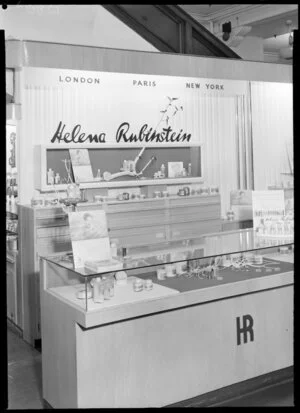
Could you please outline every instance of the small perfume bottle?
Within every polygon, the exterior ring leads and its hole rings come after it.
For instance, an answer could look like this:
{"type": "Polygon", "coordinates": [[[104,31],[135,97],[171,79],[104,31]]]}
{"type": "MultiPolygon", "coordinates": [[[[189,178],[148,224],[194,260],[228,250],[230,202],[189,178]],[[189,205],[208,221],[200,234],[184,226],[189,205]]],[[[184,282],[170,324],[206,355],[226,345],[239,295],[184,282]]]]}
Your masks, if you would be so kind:
{"type": "Polygon", "coordinates": [[[60,184],[60,177],[59,173],[56,173],[54,180],[55,185],[56,184],[60,184]]]}
{"type": "Polygon", "coordinates": [[[165,166],[163,163],[161,166],[160,172],[161,170],[161,177],[164,178],[165,176],[165,166]]]}
{"type": "Polygon", "coordinates": [[[117,257],[117,243],[115,242],[111,242],[111,246],[110,244],[111,250],[111,256],[113,257],[117,257]]]}
{"type": "Polygon", "coordinates": [[[98,169],[97,172],[96,178],[99,180],[101,179],[100,169],[98,169]]]}
{"type": "Polygon", "coordinates": [[[144,289],[148,291],[153,289],[153,283],[152,279],[146,279],[144,285],[144,289]]]}
{"type": "Polygon", "coordinates": [[[10,212],[14,213],[15,211],[15,198],[13,194],[10,196],[10,212]]]}
{"type": "Polygon", "coordinates": [[[136,279],[135,281],[134,279],[133,285],[133,289],[135,292],[139,292],[143,290],[143,283],[141,279],[136,279]]]}
{"type": "Polygon", "coordinates": [[[99,277],[98,277],[94,279],[93,284],[93,301],[96,303],[103,303],[104,301],[104,291],[102,279],[99,277]]]}
{"type": "Polygon", "coordinates": [[[188,176],[191,176],[192,174],[192,166],[190,162],[188,165],[188,176]]]}
{"type": "Polygon", "coordinates": [[[48,185],[53,185],[54,181],[54,173],[52,169],[50,167],[47,173],[47,181],[48,185]]]}

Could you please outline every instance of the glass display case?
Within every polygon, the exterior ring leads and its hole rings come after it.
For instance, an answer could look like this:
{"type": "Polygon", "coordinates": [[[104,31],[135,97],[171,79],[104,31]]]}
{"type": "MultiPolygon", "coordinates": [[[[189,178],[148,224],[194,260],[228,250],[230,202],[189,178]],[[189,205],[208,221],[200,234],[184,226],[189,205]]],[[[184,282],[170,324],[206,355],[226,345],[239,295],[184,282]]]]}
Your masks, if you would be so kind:
{"type": "Polygon", "coordinates": [[[251,229],[242,230],[217,233],[182,241],[167,242],[160,245],[159,251],[153,246],[136,248],[118,249],[114,267],[109,267],[110,263],[104,262],[98,263],[97,270],[92,270],[91,267],[74,268],[72,252],[42,257],[47,267],[44,277],[44,288],[50,293],[80,310],[87,312],[95,312],[102,309],[131,303],[157,299],[185,292],[210,288],[233,283],[293,272],[293,253],[294,249],[293,238],[266,238],[259,236],[251,229]]]}

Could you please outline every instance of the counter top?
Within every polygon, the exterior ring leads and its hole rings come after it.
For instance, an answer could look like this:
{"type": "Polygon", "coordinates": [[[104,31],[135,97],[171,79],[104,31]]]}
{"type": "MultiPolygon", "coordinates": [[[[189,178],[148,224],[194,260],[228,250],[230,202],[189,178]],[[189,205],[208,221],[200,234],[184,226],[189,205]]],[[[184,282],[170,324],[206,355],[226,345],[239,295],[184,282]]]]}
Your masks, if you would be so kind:
{"type": "MultiPolygon", "coordinates": [[[[74,320],[84,328],[89,328],[97,325],[101,325],[166,311],[174,311],[181,308],[219,300],[261,291],[292,285],[294,281],[294,267],[292,263],[269,260],[274,262],[275,266],[280,267],[280,271],[265,272],[267,271],[257,272],[232,271],[228,269],[221,271],[223,278],[222,280],[190,278],[186,279],[182,276],[178,278],[168,279],[165,281],[158,281],[154,273],[148,273],[138,278],[152,278],[155,283],[153,290],[159,286],[163,286],[168,288],[168,294],[147,299],[133,302],[127,302],[121,305],[106,307],[101,307],[99,303],[99,310],[93,311],[85,311],[73,302],[68,301],[66,297],[59,296],[55,293],[51,293],[51,289],[46,290],[52,295],[74,308],[74,320]],[[176,292],[180,290],[179,294],[169,294],[172,290],[176,292]]],[[[48,263],[50,268],[54,264],[48,263]]]]}

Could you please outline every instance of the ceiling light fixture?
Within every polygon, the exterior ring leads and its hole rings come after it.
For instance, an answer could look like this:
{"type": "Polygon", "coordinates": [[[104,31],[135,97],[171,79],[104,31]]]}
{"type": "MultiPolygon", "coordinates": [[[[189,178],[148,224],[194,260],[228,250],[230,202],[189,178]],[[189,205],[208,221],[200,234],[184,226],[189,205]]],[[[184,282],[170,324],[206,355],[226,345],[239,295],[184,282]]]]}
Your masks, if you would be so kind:
{"type": "Polygon", "coordinates": [[[224,41],[228,41],[230,37],[231,29],[232,31],[231,26],[231,22],[227,22],[223,24],[222,25],[222,31],[223,33],[222,38],[224,41]]]}
{"type": "Polygon", "coordinates": [[[245,36],[251,31],[252,27],[250,26],[239,26],[238,16],[237,18],[236,16],[236,22],[237,22],[235,27],[232,27],[232,26],[231,22],[227,22],[223,24],[222,25],[222,32],[221,29],[221,25],[219,22],[219,32],[215,35],[223,41],[230,47],[235,47],[239,46],[242,41],[243,41],[245,36]]]}
{"type": "Polygon", "coordinates": [[[289,33],[288,41],[288,45],[285,47],[280,49],[279,53],[280,57],[284,59],[289,60],[293,58],[293,34],[291,29],[292,23],[292,21],[291,20],[287,20],[286,23],[289,33]]]}

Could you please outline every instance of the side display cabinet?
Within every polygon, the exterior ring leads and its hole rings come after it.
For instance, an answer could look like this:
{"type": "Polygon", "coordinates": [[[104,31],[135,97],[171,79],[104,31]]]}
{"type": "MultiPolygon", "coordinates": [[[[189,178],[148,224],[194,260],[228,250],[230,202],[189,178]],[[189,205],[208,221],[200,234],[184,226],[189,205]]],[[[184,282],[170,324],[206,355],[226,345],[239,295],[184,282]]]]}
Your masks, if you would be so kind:
{"type": "Polygon", "coordinates": [[[113,268],[99,264],[96,272],[88,268],[74,268],[72,252],[41,258],[41,321],[43,349],[43,397],[53,408],[152,407],[166,406],[240,382],[285,368],[293,366],[293,286],[294,272],[292,239],[265,239],[256,236],[251,228],[214,234],[182,241],[168,242],[163,245],[159,254],[153,252],[152,247],[126,249],[126,256],[118,256],[113,268]]]}
{"type": "Polygon", "coordinates": [[[7,211],[6,214],[6,278],[7,318],[17,326],[21,328],[21,323],[22,319],[21,314],[21,293],[19,271],[18,237],[18,214],[7,211]]]}

